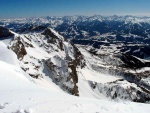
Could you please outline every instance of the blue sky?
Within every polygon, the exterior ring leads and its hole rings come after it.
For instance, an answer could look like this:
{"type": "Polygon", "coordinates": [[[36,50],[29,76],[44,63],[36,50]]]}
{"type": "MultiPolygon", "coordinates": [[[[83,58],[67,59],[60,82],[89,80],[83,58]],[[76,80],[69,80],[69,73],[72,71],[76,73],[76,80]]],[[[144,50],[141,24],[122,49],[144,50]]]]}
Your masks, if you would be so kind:
{"type": "Polygon", "coordinates": [[[150,0],[0,0],[0,18],[7,18],[26,17],[46,16],[55,16],[74,15],[92,15],[96,14],[105,15],[129,15],[146,16],[150,16],[150,0]]]}

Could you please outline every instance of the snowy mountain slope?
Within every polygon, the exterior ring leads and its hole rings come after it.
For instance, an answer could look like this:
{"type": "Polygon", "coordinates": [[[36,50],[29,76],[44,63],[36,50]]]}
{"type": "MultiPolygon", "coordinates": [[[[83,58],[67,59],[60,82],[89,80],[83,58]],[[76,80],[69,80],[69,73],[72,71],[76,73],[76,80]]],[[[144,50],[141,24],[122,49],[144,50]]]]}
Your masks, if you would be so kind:
{"type": "Polygon", "coordinates": [[[112,112],[116,113],[117,112],[129,112],[127,113],[141,112],[145,113],[150,111],[149,106],[150,105],[146,104],[128,103],[129,102],[121,103],[116,103],[107,101],[103,101],[83,98],[78,98],[64,94],[52,89],[46,89],[38,86],[26,79],[25,79],[23,74],[19,72],[16,72],[16,68],[12,68],[12,65],[0,61],[0,69],[4,71],[0,71],[0,87],[1,93],[0,97],[1,101],[0,106],[0,110],[1,112],[12,113],[47,113],[51,112],[56,113],[62,112],[64,113],[68,113],[73,112],[71,113],[90,112],[88,113],[97,112],[108,112],[106,113],[112,112]],[[7,74],[6,72],[7,72],[7,68],[11,69],[10,70],[7,74]],[[24,77],[22,78],[18,77],[20,76],[24,77]],[[2,65],[4,66],[6,67],[2,67],[2,65]]]}
{"type": "MultiPolygon", "coordinates": [[[[82,79],[83,84],[85,84],[84,80],[85,81],[87,81],[89,86],[90,86],[94,94],[93,97],[96,98],[104,98],[118,100],[122,99],[123,100],[129,100],[141,102],[149,101],[150,97],[149,89],[149,85],[146,86],[147,83],[146,83],[141,80],[137,81],[135,75],[132,75],[132,73],[126,73],[123,71],[123,67],[122,69],[118,69],[120,68],[116,65],[121,65],[121,61],[120,60],[110,55],[104,54],[106,55],[102,57],[97,55],[91,54],[89,50],[92,50],[90,49],[91,47],[90,46],[86,46],[76,45],[84,56],[86,64],[87,65],[83,68],[82,69],[78,68],[78,75],[80,79],[80,83],[82,79]],[[144,90],[143,87],[147,89],[144,90]]],[[[80,90],[82,87],[81,82],[80,85],[78,85],[79,89],[79,91],[82,95],[86,95],[84,89],[80,90]]],[[[128,69],[124,69],[127,71],[128,71],[128,69]]],[[[88,91],[90,92],[89,88],[88,91]]]]}
{"type": "MultiPolygon", "coordinates": [[[[20,61],[20,65],[23,70],[27,73],[34,78],[36,78],[35,81],[36,82],[40,83],[41,85],[45,85],[45,81],[47,83],[46,87],[50,87],[51,83],[56,84],[61,87],[58,89],[62,89],[69,93],[73,94],[74,95],[78,95],[78,89],[76,84],[78,77],[77,79],[76,69],[77,65],[81,66],[80,61],[81,59],[82,61],[82,56],[74,46],[70,43],[66,41],[64,41],[64,38],[51,28],[48,29],[48,28],[43,31],[39,33],[23,34],[15,34],[14,32],[14,38],[8,44],[8,48],[14,51],[17,55],[17,56],[20,61]]],[[[5,42],[5,39],[2,41],[5,42]]]]}
{"type": "Polygon", "coordinates": [[[0,52],[0,60],[1,60],[10,64],[15,65],[19,67],[17,58],[16,54],[12,51],[8,49],[7,48],[7,47],[4,43],[0,41],[0,49],[1,47],[0,52]],[[10,56],[10,58],[8,57],[5,56],[10,56]]]}
{"type": "MultiPolygon", "coordinates": [[[[133,84],[122,74],[121,76],[114,72],[110,73],[109,70],[111,67],[116,65],[117,61],[119,66],[121,61],[113,60],[113,57],[106,57],[105,60],[94,55],[89,52],[90,47],[79,46],[76,47],[75,45],[63,39],[64,38],[51,28],[48,28],[43,31],[37,33],[17,34],[12,32],[14,35],[8,44],[8,48],[12,50],[16,53],[19,60],[20,66],[25,72],[35,79],[33,79],[36,83],[43,86],[48,88],[53,87],[60,91],[65,91],[73,95],[95,98],[103,99],[126,100],[143,102],[147,102],[149,99],[149,94],[138,87],[136,83],[133,82],[133,84]]],[[[5,42],[5,38],[1,41],[5,42]]],[[[134,81],[135,79],[131,80],[134,81]]]]}
{"type": "MultiPolygon", "coordinates": [[[[33,79],[36,83],[48,88],[52,86],[59,90],[63,89],[65,91],[71,94],[76,95],[95,98],[104,99],[110,99],[121,100],[119,99],[135,101],[146,102],[146,99],[149,99],[149,96],[134,84],[128,82],[124,80],[119,86],[117,82],[125,78],[121,76],[116,76],[116,73],[107,73],[110,66],[106,66],[108,62],[113,61],[111,58],[107,58],[105,61],[94,55],[88,52],[84,47],[80,46],[78,48],[71,43],[64,40],[64,38],[55,31],[50,28],[37,33],[17,34],[13,32],[14,36],[10,40],[10,42],[7,42],[8,48],[12,50],[16,53],[18,58],[20,61],[20,65],[23,70],[28,74],[35,79],[33,79]],[[136,93],[131,98],[130,92],[136,93]],[[118,91],[121,90],[119,94],[116,95],[115,91],[118,91]],[[122,87],[127,84],[128,87],[122,87]],[[124,95],[124,93],[125,92],[128,94],[124,95]],[[141,95],[138,94],[140,91],[141,95]],[[134,87],[135,88],[129,88],[134,87]]],[[[2,40],[5,44],[7,38],[2,40]]],[[[113,62],[115,66],[117,60],[113,62]]]]}
{"type": "MultiPolygon", "coordinates": [[[[119,113],[117,112],[126,113],[148,113],[150,110],[149,104],[136,103],[128,102],[115,102],[100,100],[86,98],[71,96],[60,91],[53,87],[49,88],[42,87],[34,83],[34,78],[31,77],[27,74],[22,71],[21,68],[16,67],[17,63],[16,63],[12,65],[6,61],[12,59],[17,62],[17,58],[13,58],[13,52],[12,55],[2,54],[4,55],[2,56],[8,58],[4,62],[1,58],[0,63],[0,112],[3,113],[51,113],[49,112],[56,113],[61,113],[59,112],[68,113],[88,113],[101,113],[99,112],[108,113],[119,113]]],[[[10,50],[6,50],[7,49],[5,45],[0,48],[0,51],[5,50],[10,54],[10,50]]]]}

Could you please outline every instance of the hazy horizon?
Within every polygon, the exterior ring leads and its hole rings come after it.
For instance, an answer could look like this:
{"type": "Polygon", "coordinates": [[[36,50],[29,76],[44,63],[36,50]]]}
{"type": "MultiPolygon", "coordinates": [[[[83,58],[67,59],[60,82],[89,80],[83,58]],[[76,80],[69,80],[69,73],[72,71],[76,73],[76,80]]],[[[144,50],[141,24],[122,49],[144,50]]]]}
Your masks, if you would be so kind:
{"type": "Polygon", "coordinates": [[[114,15],[123,16],[127,15],[140,16],[150,16],[149,11],[150,13],[150,9],[149,5],[150,1],[148,0],[102,0],[1,0],[0,9],[0,14],[1,14],[0,18],[24,18],[35,17],[54,16],[67,16],[67,15],[71,16],[76,15],[80,15],[91,16],[97,14],[95,15],[110,16],[114,15]]]}
{"type": "Polygon", "coordinates": [[[66,17],[64,16],[68,17],[66,16],[70,17],[77,16],[82,16],[89,17],[96,16],[109,17],[117,16],[120,17],[130,16],[140,18],[145,17],[150,18],[150,14],[149,16],[141,15],[102,15],[98,14],[95,14],[91,15],[70,15],[56,16],[48,16],[50,15],[44,16],[40,16],[26,17],[8,17],[6,18],[2,17],[4,18],[0,17],[0,19],[20,19],[27,18],[25,19],[36,18],[40,18],[51,17],[55,17],[57,18],[62,17],[66,17]]]}

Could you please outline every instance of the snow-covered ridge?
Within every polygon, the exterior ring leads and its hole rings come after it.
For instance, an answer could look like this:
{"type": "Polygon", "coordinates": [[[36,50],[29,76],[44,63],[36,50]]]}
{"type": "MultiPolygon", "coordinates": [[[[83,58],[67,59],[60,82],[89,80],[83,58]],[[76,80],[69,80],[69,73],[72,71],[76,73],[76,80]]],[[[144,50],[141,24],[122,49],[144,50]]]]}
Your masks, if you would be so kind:
{"type": "MultiPolygon", "coordinates": [[[[79,63],[76,63],[76,60],[80,61],[80,54],[77,58],[76,54],[78,54],[75,47],[69,42],[64,40],[64,38],[51,28],[48,28],[43,31],[39,33],[23,34],[20,35],[15,33],[14,36],[13,40],[11,40],[8,44],[8,48],[15,52],[17,56],[20,61],[20,65],[23,70],[32,77],[35,78],[35,82],[37,82],[43,86],[43,85],[46,87],[50,87],[51,84],[55,85],[57,84],[60,88],[61,89],[69,93],[74,95],[78,95],[77,81],[76,68],[79,63]],[[43,80],[38,80],[41,79],[43,80]]],[[[4,41],[5,43],[5,38],[4,41]]]]}

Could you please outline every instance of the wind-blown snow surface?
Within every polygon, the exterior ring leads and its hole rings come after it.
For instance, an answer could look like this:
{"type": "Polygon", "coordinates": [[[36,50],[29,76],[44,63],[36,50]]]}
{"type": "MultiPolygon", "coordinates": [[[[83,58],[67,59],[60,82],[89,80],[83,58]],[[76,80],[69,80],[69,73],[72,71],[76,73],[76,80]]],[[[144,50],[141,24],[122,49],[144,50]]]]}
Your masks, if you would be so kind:
{"type": "Polygon", "coordinates": [[[113,113],[149,113],[150,111],[150,105],[148,104],[137,103],[127,102],[115,102],[100,100],[92,99],[88,98],[76,97],[61,92],[53,87],[48,89],[45,88],[38,85],[33,82],[33,78],[32,78],[27,74],[24,73],[17,65],[17,58],[15,58],[13,53],[10,54],[10,52],[2,42],[0,42],[1,47],[0,48],[1,53],[3,57],[5,57],[5,59],[0,59],[0,113],[61,113],[113,113]],[[2,50],[6,50],[6,54],[2,54],[2,50]],[[8,62],[11,61],[9,60],[16,61],[15,63],[8,62]]]}
{"type": "Polygon", "coordinates": [[[4,61],[13,65],[17,65],[17,57],[15,53],[8,49],[7,48],[7,47],[4,43],[0,41],[0,49],[1,47],[0,52],[0,60],[4,61]],[[12,57],[9,57],[10,55],[12,57]],[[6,57],[7,55],[8,57],[6,57]]]}

